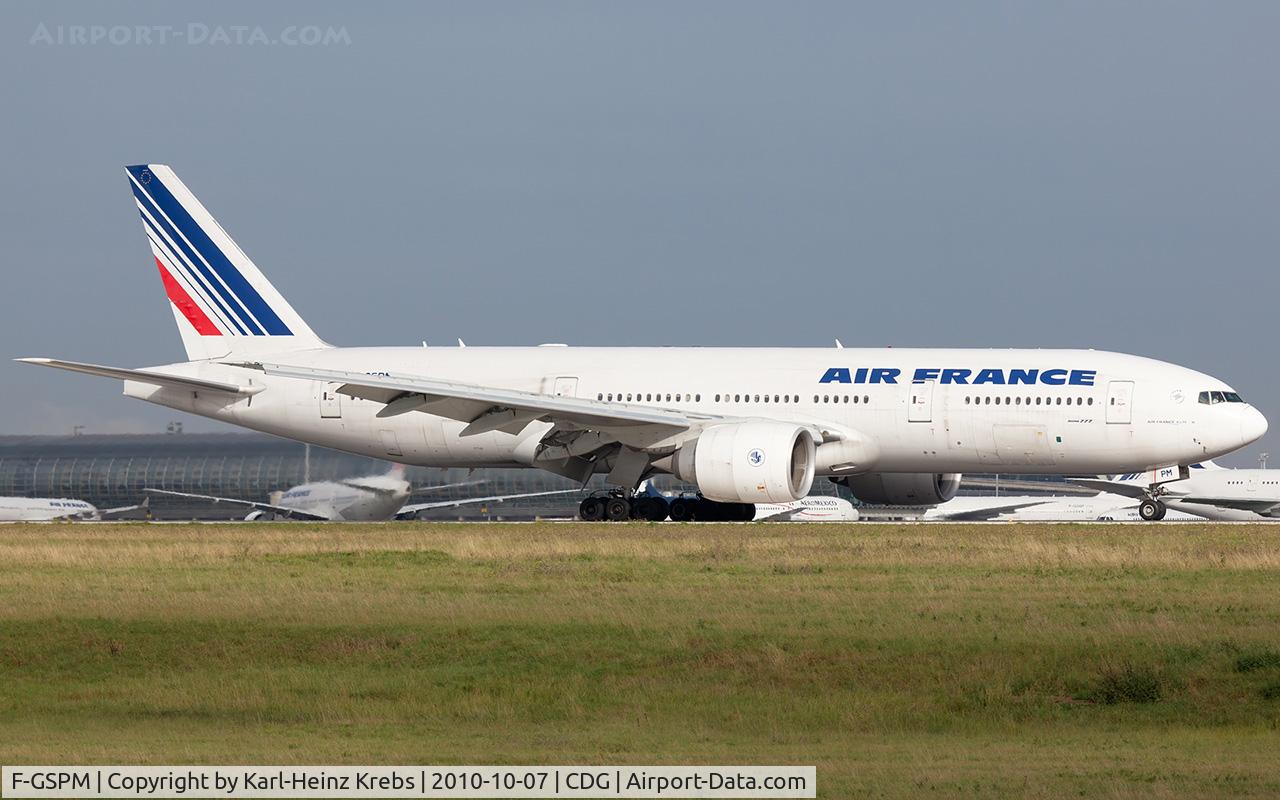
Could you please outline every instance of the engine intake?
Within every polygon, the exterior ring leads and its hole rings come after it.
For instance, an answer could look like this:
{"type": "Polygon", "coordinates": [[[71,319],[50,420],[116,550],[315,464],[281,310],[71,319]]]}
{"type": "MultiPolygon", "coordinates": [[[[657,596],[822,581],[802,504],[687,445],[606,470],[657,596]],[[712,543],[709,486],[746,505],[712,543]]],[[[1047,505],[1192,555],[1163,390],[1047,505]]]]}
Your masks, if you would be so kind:
{"type": "Polygon", "coordinates": [[[962,475],[957,473],[868,473],[863,475],[851,476],[842,480],[854,496],[865,503],[893,505],[936,505],[952,499],[959,489],[962,475]]]}
{"type": "Polygon", "coordinates": [[[806,496],[811,489],[814,477],[816,445],[810,432],[802,426],[777,422],[755,421],[710,426],[695,439],[682,446],[672,457],[671,469],[680,478],[696,485],[704,497],[721,502],[748,503],[794,501],[806,496]]]}

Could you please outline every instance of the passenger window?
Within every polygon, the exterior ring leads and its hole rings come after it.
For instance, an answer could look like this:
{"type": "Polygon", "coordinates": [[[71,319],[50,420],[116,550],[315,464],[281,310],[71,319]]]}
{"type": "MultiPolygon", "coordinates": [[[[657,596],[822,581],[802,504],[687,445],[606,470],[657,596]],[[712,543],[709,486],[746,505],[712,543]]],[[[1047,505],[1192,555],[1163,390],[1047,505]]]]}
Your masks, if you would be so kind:
{"type": "Polygon", "coordinates": [[[991,404],[991,396],[990,398],[989,396],[985,398],[984,403],[988,405],[991,404]]]}
{"type": "Polygon", "coordinates": [[[1087,404],[1091,406],[1092,404],[1093,406],[1094,399],[1091,397],[1087,399],[1087,404]]]}
{"type": "Polygon", "coordinates": [[[700,393],[695,395],[695,402],[700,402],[700,393]]]}
{"type": "Polygon", "coordinates": [[[813,401],[815,404],[819,402],[819,397],[818,395],[814,395],[814,399],[813,401]]]}
{"type": "Polygon", "coordinates": [[[736,394],[734,396],[734,402],[736,403],[740,402],[741,398],[741,396],[736,394]]]}

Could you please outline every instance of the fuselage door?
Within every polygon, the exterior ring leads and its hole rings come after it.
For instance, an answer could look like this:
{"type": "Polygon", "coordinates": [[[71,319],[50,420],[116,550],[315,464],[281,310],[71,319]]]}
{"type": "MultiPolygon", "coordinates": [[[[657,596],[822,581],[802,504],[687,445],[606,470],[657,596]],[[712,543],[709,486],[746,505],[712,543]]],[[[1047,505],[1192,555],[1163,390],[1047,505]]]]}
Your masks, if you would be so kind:
{"type": "Polygon", "coordinates": [[[1130,424],[1132,417],[1132,400],[1134,389],[1134,381],[1110,381],[1108,386],[1105,417],[1108,424],[1130,424]]]}
{"type": "Polygon", "coordinates": [[[555,378],[553,388],[553,392],[554,396],[563,397],[576,397],[578,381],[577,376],[560,376],[555,378]]]}
{"type": "Polygon", "coordinates": [[[908,386],[909,397],[908,422],[931,422],[934,387],[934,381],[929,380],[919,383],[913,383],[908,386]]]}
{"type": "Polygon", "coordinates": [[[322,383],[319,388],[319,414],[321,418],[342,418],[341,396],[336,390],[340,384],[334,383],[322,383]]]}

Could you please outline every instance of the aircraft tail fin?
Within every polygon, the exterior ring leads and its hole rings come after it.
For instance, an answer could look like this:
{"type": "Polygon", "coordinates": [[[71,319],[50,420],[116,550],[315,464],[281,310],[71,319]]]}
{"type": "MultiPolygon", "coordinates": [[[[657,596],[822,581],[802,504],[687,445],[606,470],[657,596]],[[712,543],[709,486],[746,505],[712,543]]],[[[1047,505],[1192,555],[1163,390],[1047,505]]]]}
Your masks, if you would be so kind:
{"type": "Polygon", "coordinates": [[[322,348],[327,347],[167,165],[145,164],[126,167],[135,201],[144,222],[144,228],[189,359],[194,360],[322,348]]]}

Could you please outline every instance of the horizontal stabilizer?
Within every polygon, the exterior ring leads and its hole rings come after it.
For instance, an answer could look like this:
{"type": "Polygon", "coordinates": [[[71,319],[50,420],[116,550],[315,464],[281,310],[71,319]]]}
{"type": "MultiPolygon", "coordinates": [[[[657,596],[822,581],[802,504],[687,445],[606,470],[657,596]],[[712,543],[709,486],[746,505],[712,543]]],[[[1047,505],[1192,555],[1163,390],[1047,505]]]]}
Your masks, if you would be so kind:
{"type": "Polygon", "coordinates": [[[188,390],[218,392],[241,395],[252,395],[260,392],[266,387],[250,385],[240,385],[144,370],[112,367],[46,358],[18,358],[19,362],[51,367],[85,374],[188,390]]]}

